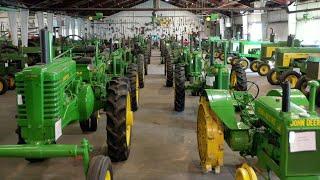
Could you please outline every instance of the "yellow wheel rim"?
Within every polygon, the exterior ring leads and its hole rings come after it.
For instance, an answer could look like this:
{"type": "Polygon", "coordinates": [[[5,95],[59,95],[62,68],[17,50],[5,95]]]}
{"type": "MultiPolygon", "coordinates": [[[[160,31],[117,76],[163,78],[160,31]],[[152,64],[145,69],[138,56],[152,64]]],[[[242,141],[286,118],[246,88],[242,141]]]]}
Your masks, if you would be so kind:
{"type": "Polygon", "coordinates": [[[4,90],[3,89],[3,84],[0,80],[0,91],[4,90]]]}
{"type": "Polygon", "coordinates": [[[257,71],[257,62],[253,62],[251,66],[253,71],[257,71]]]}
{"type": "Polygon", "coordinates": [[[108,169],[105,177],[105,180],[111,180],[111,174],[109,170],[108,169]]]}
{"type": "Polygon", "coordinates": [[[240,63],[241,67],[246,68],[248,67],[248,62],[245,60],[241,60],[240,63]]]}
{"type": "Polygon", "coordinates": [[[237,76],[235,71],[233,71],[231,72],[230,83],[232,87],[235,87],[237,84],[237,76]]]}
{"type": "Polygon", "coordinates": [[[14,87],[15,82],[14,81],[13,77],[9,77],[8,79],[8,83],[9,87],[14,87]]]}
{"type": "Polygon", "coordinates": [[[277,72],[273,71],[275,72],[272,72],[271,77],[272,82],[277,83],[278,81],[278,76],[277,72]]]}
{"type": "Polygon", "coordinates": [[[224,142],[223,129],[221,124],[215,114],[211,111],[209,103],[205,97],[200,97],[200,103],[198,112],[197,123],[197,133],[198,149],[202,168],[206,171],[212,171],[212,169],[219,170],[223,163],[223,150],[224,142]]]}
{"type": "Polygon", "coordinates": [[[219,53],[217,52],[215,52],[214,55],[215,58],[219,57],[219,53]]]}
{"type": "Polygon", "coordinates": [[[293,88],[295,87],[298,80],[298,77],[294,75],[290,75],[286,77],[285,80],[289,81],[292,89],[293,88]]]}
{"type": "Polygon", "coordinates": [[[270,70],[268,66],[266,65],[261,65],[259,69],[260,74],[266,75],[269,71],[270,70]]]}
{"type": "Polygon", "coordinates": [[[136,79],[136,101],[138,105],[139,103],[139,89],[140,91],[139,86],[139,79],[137,74],[136,79]]]}
{"type": "Polygon", "coordinates": [[[129,93],[127,94],[126,105],[126,138],[127,146],[129,146],[131,142],[131,131],[133,123],[133,113],[131,109],[131,98],[129,93]]]}
{"type": "Polygon", "coordinates": [[[249,164],[244,163],[241,167],[237,169],[236,174],[236,180],[257,180],[257,178],[256,174],[253,169],[253,168],[248,165],[249,164]]]}

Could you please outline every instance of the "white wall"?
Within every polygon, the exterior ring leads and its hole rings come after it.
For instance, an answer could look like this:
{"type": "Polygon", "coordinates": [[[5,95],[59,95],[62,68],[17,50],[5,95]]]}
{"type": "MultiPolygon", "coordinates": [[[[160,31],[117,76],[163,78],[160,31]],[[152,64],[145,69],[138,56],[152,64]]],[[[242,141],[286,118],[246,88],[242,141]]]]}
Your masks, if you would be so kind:
{"type": "MultiPolygon", "coordinates": [[[[146,31],[146,35],[153,34],[159,34],[157,35],[168,34],[172,35],[176,34],[186,36],[188,32],[203,30],[204,28],[200,24],[200,19],[194,14],[188,11],[160,11],[156,12],[157,15],[162,17],[169,16],[180,16],[178,17],[169,17],[173,23],[169,27],[165,28],[161,27],[157,27],[153,28],[151,24],[151,20],[152,12],[150,11],[140,12],[142,11],[133,12],[135,11],[123,11],[116,14],[110,16],[105,19],[112,23],[106,25],[107,31],[107,38],[114,38],[121,37],[123,33],[123,35],[132,37],[139,32],[135,31],[141,29],[141,27],[145,27],[146,31]],[[138,17],[140,16],[149,16],[147,17],[138,17]],[[150,25],[146,25],[146,23],[150,23],[150,25]],[[198,30],[195,28],[198,27],[198,30]],[[186,32],[183,31],[186,29],[186,32]]],[[[153,0],[150,0],[146,2],[133,7],[134,8],[153,8],[153,0]]],[[[177,7],[167,3],[160,1],[160,8],[177,8],[177,7]]]]}

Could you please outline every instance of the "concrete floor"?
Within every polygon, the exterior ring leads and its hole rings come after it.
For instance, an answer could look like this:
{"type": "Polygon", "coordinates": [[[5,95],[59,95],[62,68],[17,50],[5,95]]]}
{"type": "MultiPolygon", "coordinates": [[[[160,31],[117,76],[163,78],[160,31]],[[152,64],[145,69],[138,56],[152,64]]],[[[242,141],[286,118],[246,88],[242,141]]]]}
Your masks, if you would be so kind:
{"type": "MultiPolygon", "coordinates": [[[[212,173],[203,174],[199,165],[199,158],[197,149],[196,132],[196,120],[198,101],[198,97],[186,96],[186,108],[184,112],[178,113],[173,111],[173,88],[164,87],[165,81],[165,77],[163,74],[164,65],[159,65],[160,61],[160,57],[153,57],[149,66],[149,74],[145,80],[145,88],[140,91],[140,108],[135,114],[135,122],[130,157],[126,162],[118,163],[113,163],[114,173],[114,179],[120,180],[135,179],[139,180],[178,179],[189,180],[202,179],[200,180],[213,179],[234,179],[235,166],[240,164],[244,161],[238,154],[233,152],[226,146],[225,157],[225,164],[220,175],[216,175],[212,173]]],[[[81,159],[77,158],[60,158],[50,159],[40,163],[31,164],[23,159],[15,158],[0,158],[0,179],[85,179],[83,172],[81,159]]],[[[15,92],[11,91],[0,97],[0,145],[16,144],[17,140],[15,132],[16,126],[15,117],[16,111],[15,92]]],[[[78,124],[74,124],[63,131],[64,135],[58,140],[58,143],[80,144],[81,138],[86,138],[98,149],[105,146],[105,115],[103,114],[99,123],[99,127],[97,132],[90,134],[82,134],[78,124]]],[[[255,82],[259,85],[261,95],[265,94],[273,86],[269,85],[265,77],[260,77],[254,73],[248,72],[248,79],[255,82]]],[[[159,51],[154,51],[153,56],[159,56],[159,51]]]]}

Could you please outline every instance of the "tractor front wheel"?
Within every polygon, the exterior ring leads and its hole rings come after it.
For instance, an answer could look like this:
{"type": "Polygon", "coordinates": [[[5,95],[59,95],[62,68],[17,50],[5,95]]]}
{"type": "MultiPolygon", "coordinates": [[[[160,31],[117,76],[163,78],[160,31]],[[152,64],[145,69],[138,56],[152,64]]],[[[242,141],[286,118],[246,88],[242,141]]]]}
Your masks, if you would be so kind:
{"type": "Polygon", "coordinates": [[[122,78],[116,78],[110,81],[110,85],[107,92],[108,96],[106,105],[107,125],[106,129],[107,131],[107,136],[108,154],[113,162],[117,162],[127,160],[128,156],[129,157],[131,141],[131,137],[133,121],[133,113],[131,110],[131,101],[128,83],[122,78]]]}
{"type": "Polygon", "coordinates": [[[248,59],[246,58],[241,58],[239,61],[239,63],[244,70],[248,69],[250,63],[248,59]]]}
{"type": "Polygon", "coordinates": [[[269,72],[271,68],[270,68],[269,64],[265,63],[260,63],[257,68],[258,68],[258,74],[261,76],[266,76],[269,72]]]}
{"type": "Polygon", "coordinates": [[[91,159],[90,158],[89,166],[87,174],[87,180],[111,180],[113,179],[113,175],[112,164],[110,158],[106,156],[100,155],[98,156],[96,156],[91,159]]]}
{"type": "Polygon", "coordinates": [[[185,73],[184,66],[177,64],[175,68],[175,82],[174,91],[175,89],[174,96],[174,107],[175,111],[180,112],[184,111],[185,105],[185,73]]]}
{"type": "Polygon", "coordinates": [[[279,85],[280,83],[279,78],[279,74],[281,73],[277,72],[274,68],[272,69],[271,69],[267,75],[267,79],[270,84],[273,85],[279,85]]]}
{"type": "Polygon", "coordinates": [[[1,77],[0,78],[0,95],[4,94],[4,92],[5,94],[8,89],[8,84],[7,80],[1,77]]]}
{"type": "Polygon", "coordinates": [[[128,72],[127,76],[129,79],[130,83],[130,87],[131,105],[132,111],[136,111],[138,110],[139,94],[139,80],[137,71],[137,67],[136,64],[130,64],[128,67],[128,72]]]}
{"type": "Polygon", "coordinates": [[[250,63],[250,68],[252,72],[257,72],[258,70],[258,62],[260,61],[257,60],[255,60],[250,63]]]}
{"type": "Polygon", "coordinates": [[[286,71],[282,73],[279,77],[280,82],[283,82],[288,81],[290,83],[290,87],[293,88],[295,88],[299,78],[301,77],[301,74],[295,71],[291,70],[290,71],[286,71]]]}
{"type": "Polygon", "coordinates": [[[91,115],[88,119],[83,121],[79,121],[80,127],[83,133],[84,132],[95,132],[97,129],[97,124],[99,113],[97,110],[96,112],[91,115]]]}
{"type": "Polygon", "coordinates": [[[168,87],[172,87],[173,85],[173,66],[172,61],[170,56],[168,59],[167,57],[166,64],[166,86],[168,87]]]}
{"type": "Polygon", "coordinates": [[[139,86],[140,88],[144,88],[144,77],[145,71],[144,62],[144,58],[143,54],[138,54],[138,58],[137,61],[138,59],[137,65],[138,63],[138,72],[139,82],[139,86]]]}
{"type": "Polygon", "coordinates": [[[246,91],[247,89],[247,79],[245,70],[243,69],[239,63],[238,63],[234,65],[233,65],[231,70],[230,77],[230,86],[234,89],[238,91],[246,91]]]}

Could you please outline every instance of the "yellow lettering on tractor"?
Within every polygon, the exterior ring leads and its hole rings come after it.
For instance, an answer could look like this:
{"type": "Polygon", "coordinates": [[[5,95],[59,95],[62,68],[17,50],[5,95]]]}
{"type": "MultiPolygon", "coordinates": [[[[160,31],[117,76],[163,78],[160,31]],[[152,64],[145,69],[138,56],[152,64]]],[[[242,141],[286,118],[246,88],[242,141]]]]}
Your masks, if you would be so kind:
{"type": "Polygon", "coordinates": [[[320,119],[295,119],[297,120],[292,120],[290,126],[291,127],[320,127],[320,119]]]}

